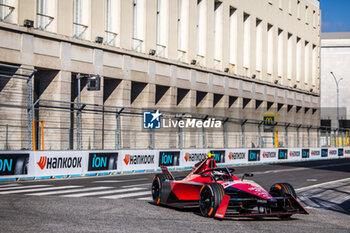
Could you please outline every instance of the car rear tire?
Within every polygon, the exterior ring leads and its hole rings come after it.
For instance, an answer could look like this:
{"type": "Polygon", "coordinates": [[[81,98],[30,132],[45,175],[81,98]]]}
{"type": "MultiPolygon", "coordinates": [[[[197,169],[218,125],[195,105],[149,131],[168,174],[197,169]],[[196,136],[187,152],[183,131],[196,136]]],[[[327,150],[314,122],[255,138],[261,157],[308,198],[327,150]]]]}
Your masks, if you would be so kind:
{"type": "Polygon", "coordinates": [[[202,186],[200,193],[199,200],[200,209],[201,213],[204,217],[214,217],[216,212],[218,209],[223,198],[225,194],[224,189],[222,185],[217,183],[210,183],[202,186]]]}
{"type": "MultiPolygon", "coordinates": [[[[289,195],[294,196],[292,197],[297,198],[297,196],[293,186],[287,183],[277,183],[273,185],[272,185],[270,189],[270,194],[275,197],[286,197],[289,195]]],[[[287,215],[283,215],[277,216],[282,219],[287,219],[291,217],[293,215],[289,215],[289,214],[287,215]]]]}
{"type": "Polygon", "coordinates": [[[162,174],[158,174],[154,176],[152,183],[152,198],[155,204],[158,205],[160,204],[161,196],[161,190],[164,179],[164,175],[162,174]]]}

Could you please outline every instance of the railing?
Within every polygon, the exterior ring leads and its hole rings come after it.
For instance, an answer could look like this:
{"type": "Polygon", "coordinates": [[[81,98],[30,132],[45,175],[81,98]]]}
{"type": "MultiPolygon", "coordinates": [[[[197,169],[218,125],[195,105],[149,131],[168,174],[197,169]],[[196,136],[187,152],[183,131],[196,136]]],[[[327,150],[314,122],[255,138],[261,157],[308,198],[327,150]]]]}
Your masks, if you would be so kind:
{"type": "Polygon", "coordinates": [[[235,74],[236,74],[236,65],[231,63],[229,65],[229,72],[235,74]]]}
{"type": "Polygon", "coordinates": [[[178,60],[182,62],[185,62],[186,51],[182,50],[178,50],[178,60]]]}
{"type": "Polygon", "coordinates": [[[4,4],[0,4],[0,21],[6,21],[7,18],[11,15],[15,8],[15,7],[8,5],[4,4]]]}
{"type": "Polygon", "coordinates": [[[142,52],[143,40],[135,38],[132,38],[132,43],[133,41],[132,48],[133,50],[137,52],[142,52]]]}
{"type": "Polygon", "coordinates": [[[165,54],[166,46],[158,44],[157,43],[156,54],[156,55],[161,57],[165,57],[165,54]]]}
{"type": "Polygon", "coordinates": [[[54,19],[54,17],[40,13],[37,13],[37,16],[38,28],[42,30],[46,30],[49,25],[51,24],[54,19]]]}
{"type": "Polygon", "coordinates": [[[204,66],[205,64],[204,65],[205,59],[203,55],[201,55],[197,54],[197,64],[201,66],[204,66]]]}
{"type": "Polygon", "coordinates": [[[215,59],[214,60],[214,68],[218,70],[221,70],[222,69],[221,65],[222,66],[221,60],[215,59]]]}
{"type": "Polygon", "coordinates": [[[73,22],[74,29],[74,33],[73,37],[78,38],[82,38],[83,34],[85,33],[88,28],[88,27],[89,26],[85,25],[79,23],[73,22]]]}
{"type": "Polygon", "coordinates": [[[111,31],[105,30],[105,44],[113,46],[117,45],[116,44],[116,39],[118,35],[117,33],[111,31]]]}

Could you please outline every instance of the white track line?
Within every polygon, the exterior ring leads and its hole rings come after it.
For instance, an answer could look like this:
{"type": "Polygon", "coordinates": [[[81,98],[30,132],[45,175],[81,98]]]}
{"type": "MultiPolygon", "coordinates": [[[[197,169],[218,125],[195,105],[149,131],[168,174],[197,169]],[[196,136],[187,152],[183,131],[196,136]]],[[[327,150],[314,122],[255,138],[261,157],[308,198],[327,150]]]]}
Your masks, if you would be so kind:
{"type": "MultiPolygon", "coordinates": [[[[322,165],[310,167],[302,167],[286,169],[274,170],[263,171],[257,172],[253,172],[254,176],[256,174],[265,174],[274,173],[287,172],[291,171],[291,172],[304,170],[313,169],[317,169],[331,167],[337,167],[339,166],[350,165],[350,163],[344,163],[340,164],[336,164],[332,165],[333,164],[327,165],[322,165]]],[[[237,176],[244,175],[242,174],[234,174],[237,176]]]]}
{"type": "Polygon", "coordinates": [[[23,189],[32,188],[38,187],[42,187],[53,186],[51,185],[30,185],[26,186],[18,186],[12,187],[0,188],[0,191],[9,190],[23,189]]]}
{"type": "Polygon", "coordinates": [[[124,188],[135,187],[146,186],[150,186],[151,188],[151,183],[146,183],[144,184],[131,185],[121,186],[124,188]]]}
{"type": "Polygon", "coordinates": [[[152,197],[146,197],[142,198],[138,198],[138,200],[152,201],[153,200],[152,197]]]}
{"type": "Polygon", "coordinates": [[[20,185],[16,183],[14,184],[0,185],[0,188],[7,187],[19,186],[20,185]]]}
{"type": "Polygon", "coordinates": [[[337,183],[346,181],[350,181],[350,178],[347,178],[343,179],[337,180],[321,183],[309,186],[296,189],[295,190],[295,191],[299,191],[298,192],[314,188],[323,186],[337,183]]]}
{"type": "Polygon", "coordinates": [[[139,192],[133,193],[121,194],[117,195],[105,196],[99,198],[110,199],[117,199],[131,197],[139,196],[143,196],[149,194],[147,195],[151,195],[151,192],[149,191],[145,191],[143,192],[139,192]]]}
{"type": "Polygon", "coordinates": [[[138,181],[145,180],[149,180],[146,178],[140,178],[138,179],[121,180],[106,180],[94,181],[91,183],[114,183],[129,182],[138,181]]]}
{"type": "Polygon", "coordinates": [[[0,194],[14,194],[18,193],[35,192],[45,191],[54,190],[67,189],[80,187],[82,186],[74,186],[70,185],[72,186],[61,186],[45,188],[36,188],[20,190],[6,191],[1,191],[0,194]]]}
{"type": "Polygon", "coordinates": [[[132,188],[128,189],[119,189],[103,191],[96,192],[82,193],[66,195],[62,195],[62,197],[83,197],[99,195],[103,195],[117,193],[130,192],[135,191],[144,190],[144,188],[132,188]]]}
{"type": "Polygon", "coordinates": [[[82,192],[93,191],[98,190],[109,189],[113,187],[105,187],[101,186],[99,187],[95,187],[81,188],[66,190],[55,191],[45,192],[38,193],[26,194],[27,195],[43,196],[46,195],[57,195],[69,193],[82,192]]]}

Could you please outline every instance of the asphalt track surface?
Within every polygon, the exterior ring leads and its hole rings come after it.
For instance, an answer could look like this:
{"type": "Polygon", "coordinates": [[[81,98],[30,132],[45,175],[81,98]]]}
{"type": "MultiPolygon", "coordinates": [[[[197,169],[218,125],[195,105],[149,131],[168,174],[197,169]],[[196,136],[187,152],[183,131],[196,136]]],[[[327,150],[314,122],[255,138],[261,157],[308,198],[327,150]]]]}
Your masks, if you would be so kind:
{"type": "MultiPolygon", "coordinates": [[[[246,172],[253,172],[255,176],[251,178],[267,189],[274,183],[281,182],[287,182],[293,185],[297,192],[299,199],[308,210],[311,215],[296,215],[288,220],[281,220],[277,218],[245,218],[225,219],[221,221],[202,217],[197,209],[183,211],[154,205],[150,200],[150,184],[154,173],[121,175],[64,179],[0,183],[0,232],[335,232],[350,233],[350,159],[338,159],[336,160],[312,161],[306,162],[236,167],[235,174],[239,177],[246,172]]],[[[189,171],[173,172],[174,177],[186,175],[189,171]]]]}

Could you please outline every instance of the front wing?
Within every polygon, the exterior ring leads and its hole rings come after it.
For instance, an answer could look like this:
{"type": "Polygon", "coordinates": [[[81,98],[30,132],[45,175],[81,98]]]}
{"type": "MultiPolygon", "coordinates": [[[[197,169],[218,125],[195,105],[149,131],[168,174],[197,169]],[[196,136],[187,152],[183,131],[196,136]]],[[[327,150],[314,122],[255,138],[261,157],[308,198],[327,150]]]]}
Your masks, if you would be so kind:
{"type": "Polygon", "coordinates": [[[231,199],[229,195],[225,195],[214,217],[221,219],[225,217],[243,217],[266,216],[280,216],[284,215],[305,214],[309,214],[307,210],[302,206],[294,196],[290,195],[286,197],[277,197],[271,200],[260,200],[252,198],[232,198],[231,199]],[[242,211],[237,211],[238,205],[242,205],[248,202],[251,204],[256,204],[257,210],[254,209],[250,211],[245,210],[247,209],[242,209],[242,211]],[[289,206],[281,206],[284,202],[288,202],[289,206]]]}

